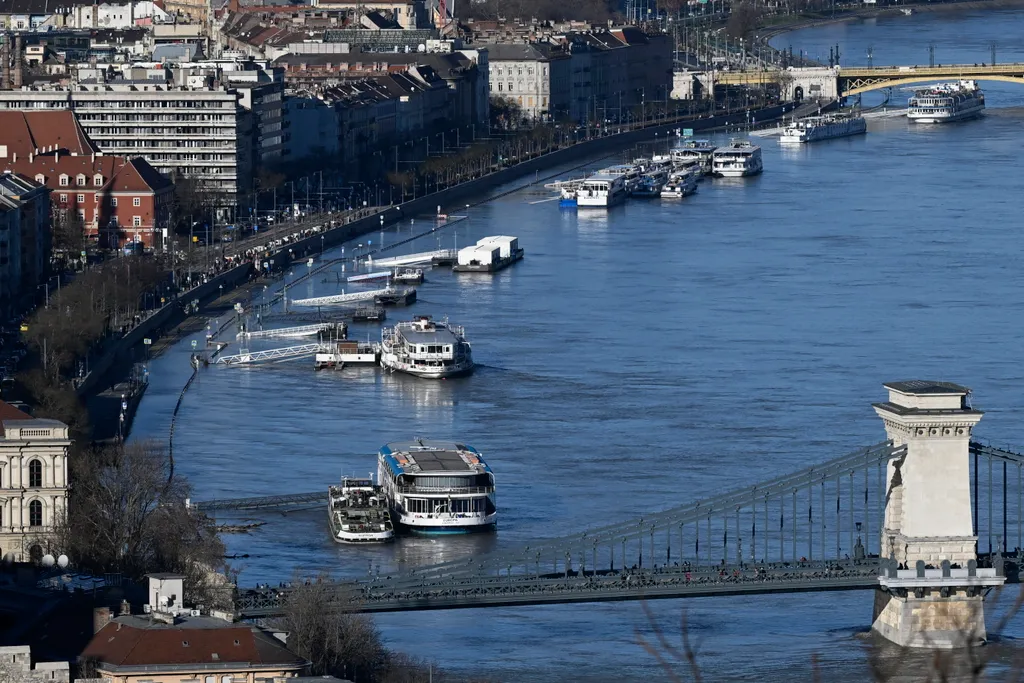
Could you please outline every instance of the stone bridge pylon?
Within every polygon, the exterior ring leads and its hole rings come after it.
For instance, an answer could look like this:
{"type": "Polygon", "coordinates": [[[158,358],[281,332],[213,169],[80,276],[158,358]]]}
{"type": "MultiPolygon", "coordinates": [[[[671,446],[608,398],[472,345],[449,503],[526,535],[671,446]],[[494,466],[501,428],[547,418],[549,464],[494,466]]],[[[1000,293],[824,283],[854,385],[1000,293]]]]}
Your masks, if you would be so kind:
{"type": "Polygon", "coordinates": [[[986,591],[1005,582],[995,569],[977,568],[977,539],[972,518],[969,447],[972,430],[984,414],[970,405],[968,388],[945,382],[915,380],[888,383],[889,401],[873,405],[895,447],[906,446],[905,454],[887,464],[884,522],[880,536],[884,560],[874,604],[873,630],[901,646],[949,649],[986,640],[983,599],[986,591]]]}

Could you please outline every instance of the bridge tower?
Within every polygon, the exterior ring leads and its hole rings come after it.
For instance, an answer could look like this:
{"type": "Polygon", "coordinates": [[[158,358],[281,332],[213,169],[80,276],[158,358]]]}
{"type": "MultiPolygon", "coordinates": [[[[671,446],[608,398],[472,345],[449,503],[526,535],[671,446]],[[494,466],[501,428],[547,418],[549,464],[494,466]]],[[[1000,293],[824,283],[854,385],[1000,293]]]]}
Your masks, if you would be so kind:
{"type": "Polygon", "coordinates": [[[969,405],[969,388],[945,382],[913,380],[885,384],[890,400],[873,406],[895,446],[907,448],[904,456],[891,461],[887,467],[885,516],[881,534],[883,565],[874,605],[873,630],[901,646],[950,649],[985,640],[983,593],[1005,581],[994,569],[978,569],[971,503],[969,445],[972,429],[984,414],[969,405]]]}

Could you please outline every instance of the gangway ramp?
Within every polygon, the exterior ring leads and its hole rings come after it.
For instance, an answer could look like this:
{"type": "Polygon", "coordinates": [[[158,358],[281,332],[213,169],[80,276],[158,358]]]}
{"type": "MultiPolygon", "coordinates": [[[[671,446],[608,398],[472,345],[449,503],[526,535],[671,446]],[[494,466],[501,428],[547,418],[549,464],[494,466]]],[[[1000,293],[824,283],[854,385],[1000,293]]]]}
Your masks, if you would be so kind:
{"type": "Polygon", "coordinates": [[[237,334],[237,338],[243,339],[288,338],[312,336],[322,332],[334,330],[338,327],[337,323],[331,322],[322,322],[320,323],[289,327],[260,330],[246,331],[242,331],[237,334]]]}
{"type": "Polygon", "coordinates": [[[374,267],[387,267],[428,264],[436,260],[450,260],[457,257],[457,250],[449,249],[429,251],[376,260],[370,260],[374,267]]]}
{"type": "Polygon", "coordinates": [[[214,363],[228,365],[239,365],[254,364],[262,362],[295,359],[316,354],[330,347],[327,345],[316,343],[259,351],[250,351],[244,350],[238,354],[218,358],[214,363]]]}
{"type": "Polygon", "coordinates": [[[323,490],[315,492],[243,498],[188,502],[189,509],[205,512],[243,510],[279,510],[309,508],[323,504],[327,502],[327,487],[323,490]]]}
{"type": "Polygon", "coordinates": [[[355,302],[372,300],[380,296],[391,294],[394,292],[389,287],[384,289],[372,290],[327,296],[302,299],[292,299],[291,304],[297,306],[320,306],[342,304],[355,302]]]}

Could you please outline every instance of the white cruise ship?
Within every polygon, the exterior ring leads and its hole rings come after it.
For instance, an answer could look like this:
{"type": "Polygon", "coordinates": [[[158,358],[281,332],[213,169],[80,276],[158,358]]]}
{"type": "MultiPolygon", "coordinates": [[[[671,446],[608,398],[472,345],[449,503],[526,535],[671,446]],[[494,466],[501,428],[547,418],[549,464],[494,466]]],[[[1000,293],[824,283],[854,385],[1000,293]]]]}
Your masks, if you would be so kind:
{"type": "Polygon", "coordinates": [[[343,478],[341,486],[330,486],[328,507],[329,521],[334,541],[341,543],[381,543],[391,541],[394,536],[394,530],[386,498],[370,479],[343,478]]]}
{"type": "Polygon", "coordinates": [[[820,116],[812,116],[790,123],[784,130],[779,141],[783,143],[805,143],[860,134],[866,133],[867,128],[865,119],[860,116],[849,116],[841,114],[827,114],[820,116]]]}
{"type": "Polygon", "coordinates": [[[480,454],[472,447],[458,443],[418,440],[410,442],[390,443],[380,449],[378,459],[378,479],[389,502],[393,518],[401,528],[415,533],[434,534],[466,533],[493,530],[496,526],[496,508],[494,475],[480,454]]]}
{"type": "Polygon", "coordinates": [[[695,163],[699,165],[705,173],[710,173],[712,168],[712,161],[713,155],[717,147],[708,140],[703,140],[691,139],[682,144],[681,146],[671,150],[670,154],[674,161],[686,165],[695,163]]]}
{"type": "Polygon", "coordinates": [[[941,83],[924,89],[917,90],[909,101],[907,117],[911,121],[921,123],[936,123],[957,121],[975,117],[981,115],[985,108],[984,95],[974,80],[961,80],[956,82],[941,83]]]}
{"type": "Polygon", "coordinates": [[[584,180],[576,191],[576,199],[577,207],[598,207],[605,208],[614,206],[625,201],[627,194],[624,176],[606,173],[598,173],[584,180]]]}
{"type": "Polygon", "coordinates": [[[732,141],[729,146],[716,149],[712,157],[712,171],[714,175],[721,177],[741,177],[755,175],[761,173],[763,169],[761,148],[746,141],[732,141]]]}
{"type": "Polygon", "coordinates": [[[469,374],[474,368],[470,343],[466,340],[463,327],[451,325],[446,321],[435,322],[428,316],[416,316],[412,322],[399,322],[392,328],[383,328],[379,363],[386,369],[403,372],[424,378],[437,379],[469,374]]]}

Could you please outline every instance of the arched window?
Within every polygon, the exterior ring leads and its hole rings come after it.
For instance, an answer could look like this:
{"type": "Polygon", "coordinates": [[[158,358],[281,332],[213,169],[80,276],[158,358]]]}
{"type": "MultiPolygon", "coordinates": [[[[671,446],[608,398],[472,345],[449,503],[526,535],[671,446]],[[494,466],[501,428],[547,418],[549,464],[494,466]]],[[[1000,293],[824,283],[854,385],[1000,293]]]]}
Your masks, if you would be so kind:
{"type": "Polygon", "coordinates": [[[76,182],[78,186],[85,186],[86,184],[86,176],[83,174],[79,174],[76,179],[76,182]]]}
{"type": "Polygon", "coordinates": [[[41,461],[37,459],[33,459],[29,464],[28,468],[29,474],[29,487],[42,487],[43,483],[42,469],[42,465],[41,461]]]}
{"type": "Polygon", "coordinates": [[[39,527],[43,525],[43,508],[42,503],[38,500],[34,500],[29,503],[29,526],[34,527],[39,527]]]}
{"type": "Polygon", "coordinates": [[[94,177],[94,186],[97,187],[101,187],[103,184],[103,176],[100,174],[96,174],[94,177]]]}

